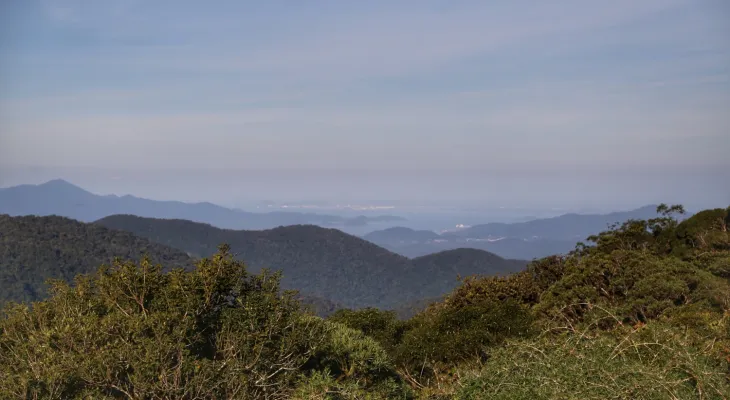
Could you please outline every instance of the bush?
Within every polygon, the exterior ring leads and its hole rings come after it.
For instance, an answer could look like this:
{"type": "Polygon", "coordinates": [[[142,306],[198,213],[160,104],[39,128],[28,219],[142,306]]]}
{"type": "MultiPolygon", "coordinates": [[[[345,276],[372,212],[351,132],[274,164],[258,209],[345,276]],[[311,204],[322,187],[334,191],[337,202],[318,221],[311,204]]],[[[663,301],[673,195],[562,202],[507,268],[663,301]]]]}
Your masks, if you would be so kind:
{"type": "Polygon", "coordinates": [[[386,399],[405,399],[413,397],[398,375],[388,354],[375,340],[359,331],[335,322],[325,321],[326,330],[324,342],[303,369],[311,372],[302,380],[297,389],[297,397],[302,399],[317,398],[357,399],[361,398],[386,399]]]}
{"type": "Polygon", "coordinates": [[[659,324],[650,324],[639,329],[619,331],[594,337],[574,334],[565,335],[559,340],[549,335],[533,340],[522,340],[511,342],[505,347],[494,351],[492,357],[475,377],[466,379],[457,399],[608,399],[724,399],[730,391],[730,382],[727,375],[727,362],[719,361],[707,354],[703,346],[695,346],[692,337],[675,328],[659,324]]]}
{"type": "Polygon", "coordinates": [[[411,320],[401,342],[395,352],[395,359],[406,372],[420,382],[428,382],[441,370],[457,363],[477,359],[485,359],[488,355],[491,347],[501,343],[504,339],[529,335],[532,327],[532,315],[526,307],[512,300],[500,301],[487,301],[460,307],[443,307],[420,314],[411,320]]]}
{"type": "Polygon", "coordinates": [[[400,341],[406,328],[406,324],[398,319],[395,311],[384,311],[374,308],[366,308],[358,310],[343,309],[337,311],[327,319],[330,321],[336,322],[357,330],[374,339],[388,352],[392,353],[400,341]]]}
{"type": "Polygon", "coordinates": [[[368,390],[403,390],[385,353],[375,341],[358,332],[303,313],[293,293],[281,292],[278,274],[249,275],[243,263],[234,261],[225,245],[214,257],[200,261],[193,272],[178,270],[168,273],[145,260],[140,263],[116,262],[112,268],[103,268],[95,275],[77,277],[75,288],[59,282],[54,285],[52,298],[29,307],[15,306],[5,310],[6,317],[0,321],[0,398],[39,399],[212,399],[289,398],[303,380],[331,375],[340,385],[368,390]]]}
{"type": "Polygon", "coordinates": [[[622,322],[631,323],[656,318],[672,308],[695,303],[702,303],[714,311],[722,312],[725,294],[729,287],[713,277],[711,273],[702,270],[691,263],[672,257],[660,257],[644,251],[632,251],[616,250],[608,254],[596,253],[581,257],[570,263],[563,277],[542,294],[540,304],[535,308],[539,312],[549,314],[559,313],[574,321],[579,321],[584,313],[593,305],[600,305],[614,309],[618,312],[622,322]]]}

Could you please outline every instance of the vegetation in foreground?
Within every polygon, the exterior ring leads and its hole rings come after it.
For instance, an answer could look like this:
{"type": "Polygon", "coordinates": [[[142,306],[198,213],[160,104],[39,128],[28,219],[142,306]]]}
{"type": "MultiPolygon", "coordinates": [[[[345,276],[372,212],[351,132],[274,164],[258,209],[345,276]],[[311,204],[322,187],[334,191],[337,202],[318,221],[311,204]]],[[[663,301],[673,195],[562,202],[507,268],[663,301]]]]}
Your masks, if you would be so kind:
{"type": "Polygon", "coordinates": [[[408,320],[399,320],[394,313],[377,309],[341,310],[324,320],[302,311],[293,293],[280,291],[278,274],[250,274],[242,263],[234,260],[224,245],[214,257],[200,261],[194,270],[163,273],[160,267],[146,261],[137,264],[119,262],[92,275],[78,277],[73,287],[57,282],[49,299],[29,306],[17,305],[6,308],[0,327],[0,398],[39,399],[256,399],[260,398],[341,399],[484,399],[727,399],[730,389],[730,209],[705,210],[679,223],[672,216],[682,208],[660,206],[661,218],[631,221],[588,239],[592,245],[580,245],[568,256],[548,257],[531,263],[526,271],[505,277],[469,277],[449,296],[408,320]]]}

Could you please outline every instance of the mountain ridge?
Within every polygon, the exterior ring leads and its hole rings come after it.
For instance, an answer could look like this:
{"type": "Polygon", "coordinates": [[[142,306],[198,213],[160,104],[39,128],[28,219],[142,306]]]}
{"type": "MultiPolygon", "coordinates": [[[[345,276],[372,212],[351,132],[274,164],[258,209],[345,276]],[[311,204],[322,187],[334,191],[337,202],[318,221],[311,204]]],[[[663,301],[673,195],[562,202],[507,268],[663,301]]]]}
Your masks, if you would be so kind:
{"type": "Polygon", "coordinates": [[[142,198],[129,195],[97,195],[62,179],[55,179],[38,185],[25,184],[0,189],[0,213],[16,216],[25,215],[59,215],[85,222],[91,222],[107,216],[119,214],[129,214],[150,217],[181,219],[207,223],[221,228],[238,229],[264,229],[277,226],[310,223],[333,227],[342,226],[361,226],[387,218],[392,221],[401,221],[405,219],[395,216],[360,216],[349,218],[332,215],[283,211],[264,213],[257,213],[223,207],[209,202],[188,203],[179,201],[161,201],[142,198]]]}
{"type": "Polygon", "coordinates": [[[630,219],[649,219],[657,216],[655,205],[648,205],[633,210],[613,212],[605,214],[587,214],[569,213],[554,217],[514,223],[494,223],[480,224],[457,231],[447,232],[440,234],[428,231],[418,231],[403,227],[396,227],[372,232],[362,237],[390,250],[408,257],[416,257],[437,252],[460,248],[473,248],[490,252],[507,259],[534,259],[556,254],[564,254],[574,249],[576,244],[589,236],[605,230],[613,223],[622,223],[630,219]]]}
{"type": "Polygon", "coordinates": [[[138,260],[144,256],[149,256],[151,261],[170,268],[192,268],[192,260],[185,252],[147,240],[127,232],[107,228],[99,225],[87,224],[68,218],[57,216],[27,216],[15,217],[0,213],[0,303],[7,301],[34,301],[42,299],[45,295],[47,288],[45,280],[49,278],[71,281],[78,274],[94,272],[104,264],[110,264],[117,256],[125,259],[138,260]]]}
{"type": "MultiPolygon", "coordinates": [[[[126,231],[164,245],[185,251],[197,257],[203,257],[213,254],[220,243],[230,244],[232,253],[256,271],[264,267],[283,271],[282,286],[287,288],[300,290],[304,293],[351,307],[374,306],[391,307],[429,297],[437,297],[458,285],[457,273],[426,258],[417,262],[358,237],[333,229],[310,225],[295,225],[258,231],[222,229],[192,221],[149,218],[127,215],[115,215],[94,222],[113,229],[126,231]]],[[[495,255],[470,253],[468,257],[487,260],[480,269],[465,263],[463,275],[475,271],[486,275],[524,268],[526,261],[505,260],[495,255]]]]}

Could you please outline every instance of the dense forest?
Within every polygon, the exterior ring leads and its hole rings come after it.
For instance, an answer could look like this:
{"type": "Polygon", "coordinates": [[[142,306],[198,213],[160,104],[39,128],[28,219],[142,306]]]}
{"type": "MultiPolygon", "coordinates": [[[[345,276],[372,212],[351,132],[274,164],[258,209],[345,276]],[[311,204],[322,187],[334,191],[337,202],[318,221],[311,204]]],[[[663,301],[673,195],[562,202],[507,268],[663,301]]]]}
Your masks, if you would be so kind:
{"type": "Polygon", "coordinates": [[[34,301],[42,299],[46,293],[45,281],[49,279],[59,279],[69,282],[77,275],[93,272],[103,264],[109,264],[117,257],[128,260],[139,260],[146,255],[153,261],[171,268],[191,266],[191,259],[183,252],[133,235],[127,232],[108,229],[102,226],[82,223],[66,218],[53,216],[47,217],[12,217],[0,214],[0,303],[10,300],[17,301],[34,301]]]}
{"type": "Polygon", "coordinates": [[[78,278],[73,287],[58,281],[47,300],[32,305],[7,306],[0,324],[0,398],[79,399],[486,399],[727,399],[730,386],[730,208],[703,211],[678,223],[682,208],[661,205],[658,218],[630,221],[588,238],[569,254],[532,261],[524,271],[504,276],[468,276],[454,291],[408,320],[399,320],[394,312],[370,308],[337,311],[324,320],[302,309],[293,292],[281,292],[279,273],[253,273],[223,244],[214,255],[198,261],[192,270],[177,269],[167,272],[150,261],[128,262],[117,260],[112,266],[78,278]]]}
{"type": "Polygon", "coordinates": [[[462,249],[426,256],[412,260],[396,254],[362,239],[337,230],[310,225],[296,225],[256,231],[218,229],[210,225],[183,220],[154,219],[127,215],[115,215],[98,220],[97,224],[113,229],[127,231],[146,239],[202,257],[213,255],[221,243],[229,244],[235,257],[246,262],[250,269],[257,271],[264,267],[282,271],[282,287],[325,299],[351,307],[375,306],[383,308],[395,308],[424,298],[440,296],[450,291],[458,285],[457,277],[475,274],[491,275],[515,272],[524,269],[526,261],[507,260],[485,251],[469,249],[462,249]]]}
{"type": "Polygon", "coordinates": [[[35,301],[44,297],[47,279],[60,279],[70,283],[77,274],[93,272],[103,264],[109,264],[116,258],[138,260],[146,255],[154,262],[162,263],[166,268],[191,267],[194,258],[215,253],[214,243],[232,243],[236,258],[246,261],[250,271],[260,271],[262,267],[283,271],[282,288],[301,291],[298,299],[312,307],[318,315],[324,316],[345,305],[353,307],[379,305],[399,309],[399,314],[410,315],[424,307],[423,299],[441,297],[458,285],[458,277],[476,274],[491,275],[508,273],[523,269],[527,262],[504,259],[483,251],[460,249],[409,260],[343,232],[311,226],[293,226],[264,231],[231,231],[182,220],[160,220],[126,216],[114,216],[93,225],[61,217],[18,217],[0,216],[0,301],[35,301]],[[106,228],[102,223],[137,232],[137,236],[123,230],[106,228]]]}

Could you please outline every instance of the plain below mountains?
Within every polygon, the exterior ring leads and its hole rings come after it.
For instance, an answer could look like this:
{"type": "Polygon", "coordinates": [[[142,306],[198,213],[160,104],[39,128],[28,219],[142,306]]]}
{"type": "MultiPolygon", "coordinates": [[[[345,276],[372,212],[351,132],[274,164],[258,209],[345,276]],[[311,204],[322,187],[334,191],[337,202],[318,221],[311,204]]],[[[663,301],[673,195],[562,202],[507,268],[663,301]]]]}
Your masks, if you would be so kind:
{"type": "Polygon", "coordinates": [[[365,239],[404,256],[414,257],[457,248],[473,248],[490,252],[505,258],[530,259],[566,253],[574,249],[577,242],[583,241],[589,236],[606,230],[610,225],[634,219],[647,219],[657,217],[656,206],[652,205],[629,211],[604,214],[566,214],[561,216],[518,223],[492,223],[477,225],[461,230],[439,234],[434,232],[398,227],[372,232],[364,236],[365,239]]]}
{"type": "Polygon", "coordinates": [[[356,237],[337,230],[308,225],[291,226],[259,231],[224,230],[205,224],[182,220],[151,219],[133,216],[111,216],[90,224],[60,217],[13,217],[0,215],[0,291],[3,300],[32,301],[43,297],[46,288],[43,283],[47,277],[71,281],[76,274],[94,272],[99,266],[119,257],[126,259],[138,259],[144,254],[167,267],[191,267],[195,258],[212,255],[222,243],[230,244],[232,252],[255,272],[263,268],[283,271],[282,288],[299,290],[305,301],[324,314],[342,306],[351,307],[374,306],[392,308],[443,295],[458,285],[458,276],[504,274],[524,269],[525,261],[506,260],[489,253],[471,250],[458,250],[411,260],[356,237]]]}
{"type": "Polygon", "coordinates": [[[14,216],[31,215],[45,216],[50,215],[63,216],[85,222],[91,222],[107,216],[119,214],[132,214],[146,217],[182,219],[206,223],[222,228],[237,229],[265,229],[281,226],[299,224],[312,224],[330,227],[360,227],[375,223],[404,221],[401,217],[385,215],[381,216],[361,216],[350,218],[312,213],[284,212],[253,213],[235,209],[231,209],[205,202],[201,203],[187,203],[176,201],[157,201],[130,196],[102,195],[94,194],[61,179],[51,181],[38,185],[23,185],[0,189],[0,213],[14,216]]]}

